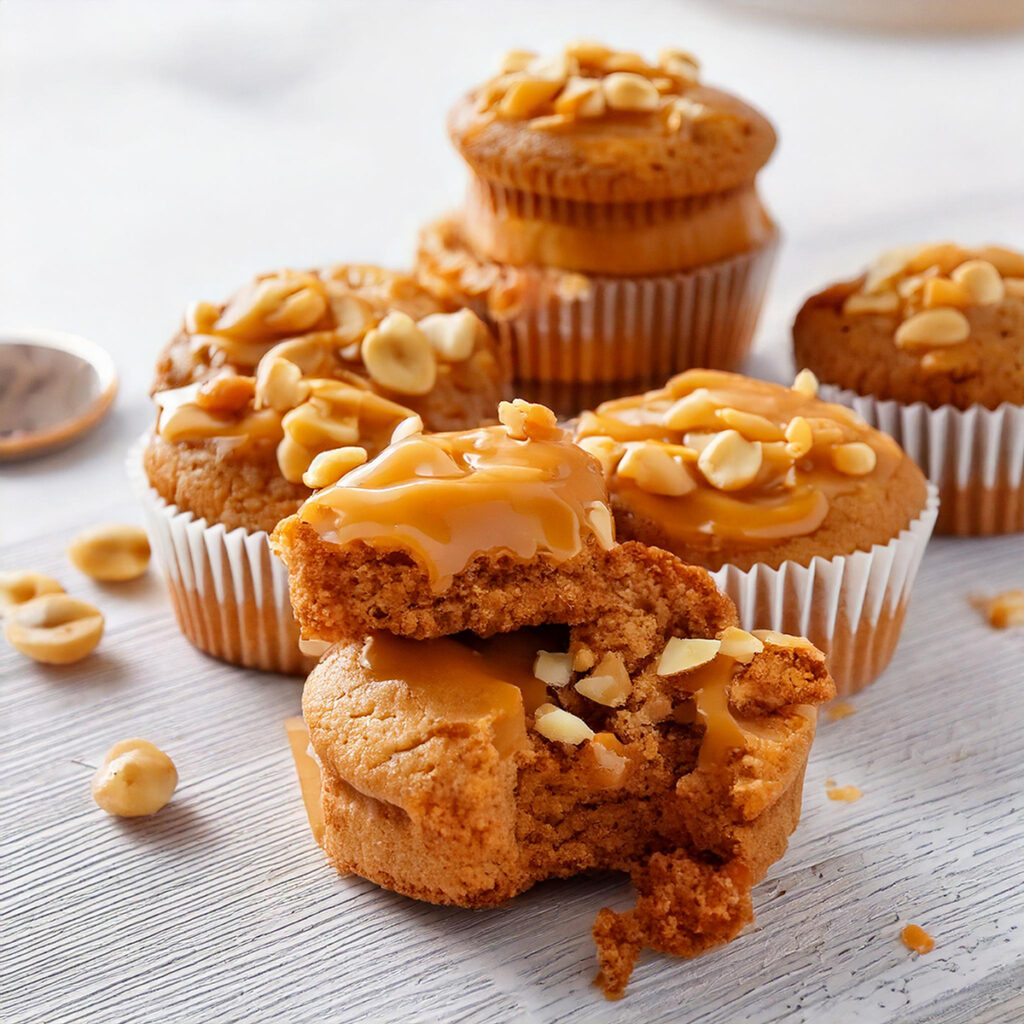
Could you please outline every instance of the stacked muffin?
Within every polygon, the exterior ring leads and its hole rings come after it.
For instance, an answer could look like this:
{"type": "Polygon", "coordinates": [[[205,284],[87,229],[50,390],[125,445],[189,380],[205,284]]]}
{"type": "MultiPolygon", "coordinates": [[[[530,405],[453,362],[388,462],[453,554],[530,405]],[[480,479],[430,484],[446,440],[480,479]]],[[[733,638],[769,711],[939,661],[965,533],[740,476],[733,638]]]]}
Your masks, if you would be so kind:
{"type": "Polygon", "coordinates": [[[515,392],[570,415],[607,397],[660,384],[672,373],[694,365],[737,369],[749,347],[778,234],[756,194],[755,177],[774,149],[775,131],[762,115],[732,95],[700,84],[695,58],[678,51],[665,51],[656,63],[593,43],[579,43],[548,60],[518,51],[507,54],[497,75],[459,100],[449,116],[449,135],[473,173],[463,209],[427,227],[421,235],[417,269],[430,288],[461,305],[469,305],[492,324],[510,350],[515,392]]]}
{"type": "Polygon", "coordinates": [[[300,654],[283,571],[270,554],[266,535],[280,519],[294,512],[319,482],[320,474],[358,465],[384,448],[397,430],[454,428],[491,421],[506,380],[493,338],[469,310],[450,312],[406,275],[369,267],[339,266],[316,272],[284,271],[259,277],[223,305],[197,303],[159,361],[153,395],[160,412],[142,453],[143,487],[154,540],[163,560],[179,621],[187,637],[204,651],[244,665],[282,671],[307,670],[313,663],[300,654]]]}
{"type": "Polygon", "coordinates": [[[602,909],[594,929],[605,992],[617,998],[644,946],[688,957],[733,938],[752,917],[750,888],[782,853],[799,816],[803,774],[815,726],[815,705],[835,695],[821,654],[805,641],[774,634],[762,639],[736,627],[735,609],[706,573],[655,547],[616,543],[600,466],[558,429],[550,411],[518,401],[502,408],[503,427],[402,438],[372,461],[317,492],[275,530],[274,545],[288,565],[293,602],[304,633],[335,645],[307,681],[302,706],[321,773],[324,849],[334,865],[421,900],[476,908],[503,902],[542,880],[601,868],[630,872],[638,891],[637,906],[623,915],[602,909]]]}

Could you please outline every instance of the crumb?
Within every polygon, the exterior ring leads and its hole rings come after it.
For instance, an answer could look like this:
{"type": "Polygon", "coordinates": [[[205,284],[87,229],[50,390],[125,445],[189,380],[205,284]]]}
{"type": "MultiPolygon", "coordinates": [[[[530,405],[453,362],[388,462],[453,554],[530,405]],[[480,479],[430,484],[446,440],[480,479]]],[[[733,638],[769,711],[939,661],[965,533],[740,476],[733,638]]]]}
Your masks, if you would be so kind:
{"type": "Polygon", "coordinates": [[[925,954],[931,952],[935,946],[934,938],[917,925],[909,924],[901,932],[901,939],[907,948],[919,954],[925,954]]]}
{"type": "Polygon", "coordinates": [[[975,595],[969,598],[971,604],[981,612],[993,628],[1002,629],[1012,626],[1024,625],[1024,589],[1012,589],[988,598],[975,595]]]}
{"type": "Polygon", "coordinates": [[[848,717],[856,713],[857,711],[853,704],[847,701],[838,701],[828,706],[827,713],[830,720],[835,721],[848,717]]]}
{"type": "Polygon", "coordinates": [[[834,781],[830,787],[828,783],[833,780],[827,780],[827,796],[830,800],[842,802],[854,802],[860,799],[863,794],[859,788],[851,785],[839,787],[835,786],[834,781]]]}

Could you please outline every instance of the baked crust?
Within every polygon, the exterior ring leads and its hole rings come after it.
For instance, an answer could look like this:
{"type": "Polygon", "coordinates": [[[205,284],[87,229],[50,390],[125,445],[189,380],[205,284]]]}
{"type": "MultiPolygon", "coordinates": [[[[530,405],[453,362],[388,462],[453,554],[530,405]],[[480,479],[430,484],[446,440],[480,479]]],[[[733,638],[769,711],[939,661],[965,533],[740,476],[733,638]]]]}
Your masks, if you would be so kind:
{"type": "Polygon", "coordinates": [[[865,275],[855,279],[833,285],[807,299],[798,314],[793,327],[794,354],[798,367],[809,368],[823,381],[862,395],[907,403],[922,402],[933,408],[948,404],[964,410],[976,404],[993,410],[1003,403],[1024,404],[1024,297],[1007,295],[999,304],[973,306],[962,310],[970,325],[969,358],[951,369],[924,371],[919,353],[898,348],[893,339],[900,321],[899,314],[843,314],[843,301],[863,286],[865,275]]]}
{"type": "Polygon", "coordinates": [[[720,89],[696,86],[686,92],[687,99],[708,109],[708,116],[694,122],[687,132],[666,132],[660,118],[638,116],[594,122],[578,121],[561,131],[536,130],[528,122],[492,119],[477,110],[477,90],[471,91],[457,102],[448,116],[449,137],[475,174],[510,187],[566,199],[604,203],[645,201],[727,190],[751,181],[770,156],[777,140],[773,127],[763,115],[742,100],[720,89]]]}
{"type": "MultiPolygon", "coordinates": [[[[681,677],[658,677],[655,667],[668,636],[711,637],[736,620],[731,603],[714,589],[706,574],[654,549],[627,543],[606,554],[584,574],[586,594],[566,603],[553,579],[535,589],[518,577],[518,597],[502,626],[571,624],[569,650],[621,654],[631,675],[632,693],[623,708],[604,708],[566,686],[551,697],[597,731],[614,735],[627,765],[623,777],[609,785],[592,742],[578,746],[544,740],[533,728],[533,710],[524,707],[526,743],[510,752],[497,741],[493,714],[473,708],[454,715],[426,686],[374,675],[366,652],[373,639],[344,641],[329,652],[307,680],[302,706],[314,749],[322,766],[325,851],[333,864],[420,900],[475,908],[503,903],[540,880],[604,868],[630,872],[639,893],[637,908],[622,915],[603,909],[595,927],[602,983],[610,998],[621,994],[636,958],[645,946],[689,957],[729,940],[752,918],[750,888],[783,852],[799,817],[801,783],[816,723],[812,706],[835,695],[821,653],[810,647],[765,647],[731,681],[728,711],[742,729],[742,743],[720,756],[704,756],[704,733],[681,677]],[[552,597],[546,616],[530,598],[546,588],[552,597]]],[[[452,619],[432,621],[433,636],[451,628],[452,619]]],[[[462,623],[484,624],[468,606],[462,623]]]]}

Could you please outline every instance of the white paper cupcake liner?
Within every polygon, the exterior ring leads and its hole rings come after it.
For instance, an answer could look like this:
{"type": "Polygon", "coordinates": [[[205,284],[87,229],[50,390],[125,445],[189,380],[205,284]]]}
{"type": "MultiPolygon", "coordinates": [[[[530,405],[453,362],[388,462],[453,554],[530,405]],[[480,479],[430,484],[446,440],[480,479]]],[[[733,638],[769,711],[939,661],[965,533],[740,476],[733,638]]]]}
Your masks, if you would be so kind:
{"type": "Polygon", "coordinates": [[[633,277],[588,276],[589,288],[576,295],[550,295],[490,321],[510,357],[516,395],[548,405],[563,415],[571,415],[611,398],[660,386],[671,376],[693,366],[737,371],[748,353],[779,241],[777,233],[768,243],[750,252],[695,270],[671,274],[633,277]]]}
{"type": "Polygon", "coordinates": [[[1024,531],[1024,406],[1005,403],[993,410],[976,405],[964,410],[948,405],[932,408],[922,402],[906,404],[891,400],[880,400],[823,383],[819,393],[823,399],[848,406],[860,414],[870,425],[892,436],[938,488],[942,504],[936,529],[938,533],[981,536],[1024,531]]]}
{"type": "Polygon", "coordinates": [[[924,511],[889,543],[830,559],[815,557],[807,567],[788,560],[776,569],[760,563],[745,571],[729,564],[711,575],[736,604],[743,629],[768,629],[806,637],[826,654],[828,666],[841,696],[848,696],[869,684],[886,668],[897,644],[916,575],[939,510],[938,490],[930,483],[924,511]]]}
{"type": "Polygon", "coordinates": [[[150,539],[161,564],[180,628],[192,645],[213,656],[247,667],[290,674],[305,674],[317,661],[299,651],[299,630],[290,606],[287,570],[272,553],[266,531],[227,530],[222,524],[207,525],[207,521],[166,502],[150,485],[141,461],[149,437],[145,435],[130,448],[127,463],[128,475],[143,505],[150,539]]]}

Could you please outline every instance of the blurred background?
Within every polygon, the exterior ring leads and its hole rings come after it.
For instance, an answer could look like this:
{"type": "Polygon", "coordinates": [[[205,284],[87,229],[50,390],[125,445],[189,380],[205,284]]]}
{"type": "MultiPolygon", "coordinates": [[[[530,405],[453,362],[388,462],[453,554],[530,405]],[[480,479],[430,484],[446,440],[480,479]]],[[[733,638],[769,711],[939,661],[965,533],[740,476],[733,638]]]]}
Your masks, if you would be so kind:
{"type": "Polygon", "coordinates": [[[939,239],[1024,245],[1024,36],[1012,26],[1024,19],[1020,0],[864,0],[751,0],[721,4],[675,0],[366,0],[8,0],[0,6],[0,323],[80,332],[112,351],[123,378],[113,417],[82,443],[63,452],[1,469],[0,538],[13,541],[48,515],[32,485],[63,462],[94,461],[97,496],[125,490],[120,449],[147,426],[152,414],[146,392],[153,359],[191,298],[221,299],[256,271],[342,260],[408,265],[418,224],[457,202],[465,175],[444,134],[445,110],[461,91],[492,73],[498,54],[512,46],[554,51],[572,38],[594,38],[651,54],[668,44],[691,50],[702,60],[705,80],[737,92],[764,110],[779,129],[780,147],[758,182],[785,240],[756,344],[764,359],[784,361],[789,322],[803,297],[834,277],[849,274],[890,244],[939,239]]]}

